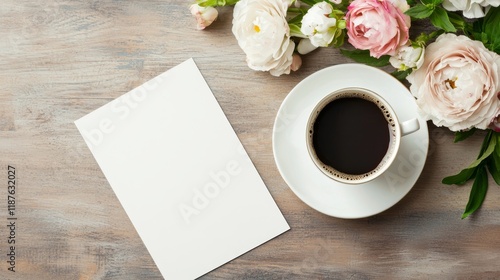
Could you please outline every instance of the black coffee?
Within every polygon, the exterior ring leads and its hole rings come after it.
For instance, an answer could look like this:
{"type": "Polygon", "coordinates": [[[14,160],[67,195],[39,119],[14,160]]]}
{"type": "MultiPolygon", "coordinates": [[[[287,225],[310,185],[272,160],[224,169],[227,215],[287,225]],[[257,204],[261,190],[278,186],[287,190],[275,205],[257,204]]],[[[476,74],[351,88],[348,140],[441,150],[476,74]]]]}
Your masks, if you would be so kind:
{"type": "Polygon", "coordinates": [[[321,110],[314,124],[313,141],[313,146],[318,157],[323,163],[339,171],[347,174],[358,175],[367,173],[374,170],[383,159],[389,147],[391,130],[387,119],[379,106],[372,102],[361,98],[353,97],[344,97],[330,102],[321,110]]]}

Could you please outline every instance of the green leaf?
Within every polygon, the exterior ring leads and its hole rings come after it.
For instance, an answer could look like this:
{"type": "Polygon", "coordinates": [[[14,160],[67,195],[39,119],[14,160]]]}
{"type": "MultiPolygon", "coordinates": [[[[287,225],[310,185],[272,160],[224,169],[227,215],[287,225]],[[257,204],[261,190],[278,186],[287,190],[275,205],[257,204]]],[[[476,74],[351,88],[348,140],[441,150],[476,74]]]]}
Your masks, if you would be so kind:
{"type": "Polygon", "coordinates": [[[298,25],[291,23],[289,24],[290,32],[290,36],[293,37],[303,38],[307,38],[307,36],[302,33],[300,27],[298,25]]]}
{"type": "Polygon", "coordinates": [[[488,168],[492,176],[496,183],[500,186],[500,133],[496,132],[492,132],[492,139],[489,141],[496,141],[496,145],[495,150],[491,155],[489,158],[488,164],[488,168]]]}
{"type": "Polygon", "coordinates": [[[467,22],[465,20],[462,16],[456,13],[448,13],[449,19],[450,21],[456,29],[462,30],[467,31],[465,30],[470,30],[471,28],[470,24],[467,22]]]}
{"type": "Polygon", "coordinates": [[[377,59],[378,58],[371,57],[368,50],[352,50],[340,49],[341,53],[357,62],[365,64],[372,66],[379,67],[385,66],[389,64],[389,60],[390,56],[386,55],[382,56],[381,57],[377,59]]]}
{"type": "Polygon", "coordinates": [[[346,30],[344,29],[336,28],[334,38],[330,45],[336,47],[336,48],[340,48],[344,43],[346,34],[346,30]]]}
{"type": "Polygon", "coordinates": [[[489,159],[487,165],[488,163],[488,169],[493,178],[496,183],[496,184],[500,186],[500,157],[496,156],[496,153],[493,153],[491,157],[489,159]]]}
{"type": "Polygon", "coordinates": [[[488,42],[491,50],[499,53],[500,49],[500,6],[495,8],[491,7],[489,11],[484,18],[483,25],[483,30],[486,34],[488,38],[488,42]]]}
{"type": "Polygon", "coordinates": [[[478,156],[478,158],[481,157],[489,145],[492,138],[493,137],[495,136],[492,130],[489,130],[483,141],[481,145],[480,152],[478,156]]]}
{"type": "MultiPolygon", "coordinates": [[[[329,3],[334,7],[334,9],[342,10],[343,11],[347,11],[347,8],[350,4],[351,0],[343,0],[338,4],[334,3],[331,1],[325,0],[329,3]]],[[[320,0],[318,1],[322,1],[324,0],[320,0]]]]}
{"type": "Polygon", "coordinates": [[[421,0],[421,2],[428,5],[432,5],[436,6],[442,3],[444,1],[442,0],[421,0]]]}
{"type": "Polygon", "coordinates": [[[318,2],[314,0],[301,0],[301,2],[306,4],[310,6],[312,6],[318,2]]]}
{"type": "Polygon", "coordinates": [[[231,6],[236,4],[239,0],[197,0],[196,3],[201,6],[204,7],[214,7],[231,6]]]}
{"type": "Polygon", "coordinates": [[[440,28],[446,31],[447,32],[455,32],[457,31],[453,25],[450,21],[447,11],[443,8],[438,6],[439,7],[435,7],[434,11],[430,17],[430,21],[435,27],[440,28]]]}
{"type": "Polygon", "coordinates": [[[289,20],[288,21],[289,25],[291,24],[300,25],[303,17],[305,15],[301,14],[299,14],[289,20]]]}
{"type": "Polygon", "coordinates": [[[496,138],[497,144],[495,150],[496,155],[499,159],[500,157],[500,133],[498,132],[494,132],[492,133],[496,138]]]}
{"type": "Polygon", "coordinates": [[[488,186],[488,180],[487,173],[485,167],[481,165],[481,166],[478,170],[477,175],[475,179],[469,196],[469,200],[466,207],[464,212],[462,215],[462,219],[467,217],[478,209],[479,209],[483,202],[485,198],[487,192],[488,186]]]}
{"type": "Polygon", "coordinates": [[[474,134],[474,133],[476,130],[476,128],[472,128],[472,129],[465,131],[459,131],[455,132],[454,144],[460,141],[462,141],[474,134]]]}
{"type": "Polygon", "coordinates": [[[466,168],[457,174],[452,176],[445,177],[442,181],[443,184],[459,184],[457,185],[463,184],[470,179],[474,178],[476,169],[486,159],[493,154],[496,149],[497,145],[497,137],[491,130],[485,137],[482,144],[478,158],[474,161],[466,168]]]}
{"type": "Polygon", "coordinates": [[[418,4],[405,11],[405,12],[408,16],[419,19],[421,19],[429,17],[434,11],[434,8],[436,7],[430,6],[419,4],[418,4]]]}
{"type": "Polygon", "coordinates": [[[468,168],[473,168],[477,166],[484,160],[490,156],[495,150],[496,144],[497,144],[496,137],[490,137],[489,141],[487,135],[485,141],[488,141],[488,145],[484,151],[485,152],[480,153],[480,157],[471,163],[468,168]]]}
{"type": "Polygon", "coordinates": [[[481,41],[488,49],[500,55],[500,6],[498,7],[491,7],[485,17],[479,19],[474,22],[472,26],[472,32],[470,32],[475,40],[481,41]]]}
{"type": "Polygon", "coordinates": [[[458,174],[446,177],[442,180],[442,183],[445,184],[449,185],[454,184],[461,185],[463,184],[470,179],[474,178],[476,169],[474,168],[467,168],[462,170],[458,173],[458,174]]]}
{"type": "Polygon", "coordinates": [[[390,74],[396,78],[396,79],[400,80],[400,81],[405,79],[412,71],[412,69],[410,68],[403,71],[396,70],[390,74]]]}
{"type": "Polygon", "coordinates": [[[472,35],[471,38],[472,39],[482,42],[485,46],[488,46],[488,43],[489,39],[487,34],[481,31],[474,31],[470,34],[472,35]]]}

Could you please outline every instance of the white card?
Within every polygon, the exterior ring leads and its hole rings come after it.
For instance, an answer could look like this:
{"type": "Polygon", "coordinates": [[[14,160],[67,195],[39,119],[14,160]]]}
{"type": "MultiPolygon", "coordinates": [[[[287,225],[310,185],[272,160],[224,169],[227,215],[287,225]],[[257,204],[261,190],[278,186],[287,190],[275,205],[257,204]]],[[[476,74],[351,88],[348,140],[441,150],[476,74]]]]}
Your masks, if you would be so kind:
{"type": "Polygon", "coordinates": [[[193,279],[206,273],[273,238],[289,229],[288,225],[267,189],[194,62],[190,59],[76,121],[76,125],[163,276],[167,279],[193,279]]]}

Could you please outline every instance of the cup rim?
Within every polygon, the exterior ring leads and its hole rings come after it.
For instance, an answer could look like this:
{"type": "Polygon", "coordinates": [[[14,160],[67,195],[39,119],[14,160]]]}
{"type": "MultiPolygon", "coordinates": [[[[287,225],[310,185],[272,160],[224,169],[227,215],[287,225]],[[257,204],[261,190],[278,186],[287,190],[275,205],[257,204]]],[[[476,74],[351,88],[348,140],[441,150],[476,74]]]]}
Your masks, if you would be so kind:
{"type": "MultiPolygon", "coordinates": [[[[399,119],[392,107],[382,96],[368,89],[360,87],[346,87],[334,91],[328,94],[318,101],[309,115],[307,122],[305,134],[308,153],[315,166],[326,176],[341,183],[348,184],[362,184],[373,180],[383,174],[391,166],[397,155],[400,146],[401,138],[401,131],[399,119]],[[321,167],[320,165],[326,165],[319,160],[315,151],[312,147],[313,131],[312,125],[323,108],[328,104],[335,99],[334,97],[349,91],[355,91],[363,93],[375,98],[381,102],[389,112],[395,124],[394,129],[395,132],[393,146],[391,154],[387,157],[387,152],[380,164],[378,165],[380,166],[375,172],[371,171],[363,174],[355,175],[356,179],[343,178],[326,169],[321,167]]],[[[336,173],[343,174],[347,176],[352,176],[352,174],[348,174],[334,169],[333,167],[329,166],[332,169],[336,171],[336,173]]]]}

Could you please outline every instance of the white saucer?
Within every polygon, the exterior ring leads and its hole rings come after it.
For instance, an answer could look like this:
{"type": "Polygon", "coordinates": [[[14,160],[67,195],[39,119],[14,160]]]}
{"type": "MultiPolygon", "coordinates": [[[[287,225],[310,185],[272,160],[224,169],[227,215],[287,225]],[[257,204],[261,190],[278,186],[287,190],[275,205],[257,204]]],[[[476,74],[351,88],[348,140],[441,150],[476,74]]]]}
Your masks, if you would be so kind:
{"type": "Polygon", "coordinates": [[[288,95],[283,102],[279,110],[275,121],[273,133],[273,148],[274,156],[278,169],[285,181],[294,193],[305,203],[318,211],[328,215],[340,218],[362,218],[377,214],[391,207],[403,198],[411,189],[420,175],[426,160],[428,148],[428,128],[425,120],[419,116],[415,100],[407,88],[396,79],[382,70],[361,64],[342,64],[323,69],[311,75],[299,83],[288,95]],[[306,145],[306,124],[310,114],[317,102],[333,91],[346,87],[362,87],[378,93],[392,106],[401,122],[417,117],[421,126],[419,130],[402,138],[398,155],[391,167],[383,174],[374,180],[364,184],[348,185],[335,181],[322,173],[314,164],[308,153],[306,145]]]}

